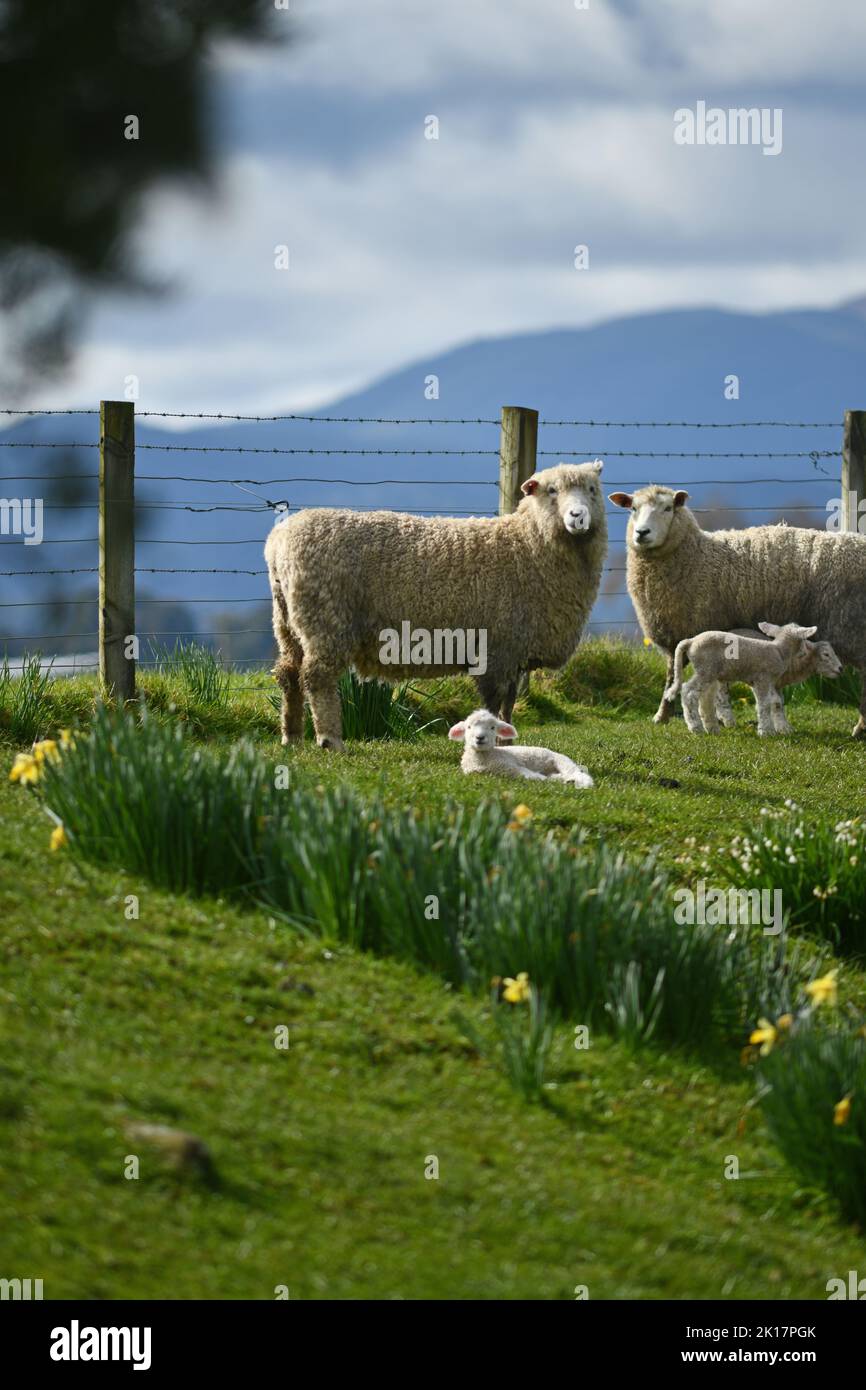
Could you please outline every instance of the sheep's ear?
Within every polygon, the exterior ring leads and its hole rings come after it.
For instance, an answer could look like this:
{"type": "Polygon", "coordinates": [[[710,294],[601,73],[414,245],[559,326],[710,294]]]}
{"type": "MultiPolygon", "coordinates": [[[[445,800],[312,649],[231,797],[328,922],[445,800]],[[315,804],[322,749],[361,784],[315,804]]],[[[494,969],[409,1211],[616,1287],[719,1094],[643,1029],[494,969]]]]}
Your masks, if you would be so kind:
{"type": "Polygon", "coordinates": [[[817,631],[817,626],[813,626],[809,627],[801,627],[799,630],[799,635],[805,639],[811,638],[817,631]]]}
{"type": "Polygon", "coordinates": [[[448,735],[449,739],[457,741],[463,739],[466,727],[465,722],[459,722],[450,728],[448,735]]]}
{"type": "Polygon", "coordinates": [[[524,496],[534,495],[538,491],[539,483],[537,477],[533,476],[526,480],[521,486],[520,490],[524,496]]]}
{"type": "Polygon", "coordinates": [[[504,739],[513,739],[517,738],[517,732],[512,724],[499,720],[497,723],[497,735],[504,739]]]}
{"type": "Polygon", "coordinates": [[[675,508],[682,507],[689,498],[689,493],[683,490],[678,490],[674,495],[674,504],[675,508]]]}
{"type": "Polygon", "coordinates": [[[633,495],[622,492],[616,492],[609,495],[608,500],[617,506],[626,509],[631,509],[633,502],[633,495]]]}
{"type": "Polygon", "coordinates": [[[778,625],[766,622],[759,622],[758,625],[759,629],[767,636],[773,637],[779,633],[781,629],[778,625]]]}
{"type": "Polygon", "coordinates": [[[601,474],[603,470],[604,464],[602,460],[598,459],[592,462],[590,466],[597,474],[601,474]]]}

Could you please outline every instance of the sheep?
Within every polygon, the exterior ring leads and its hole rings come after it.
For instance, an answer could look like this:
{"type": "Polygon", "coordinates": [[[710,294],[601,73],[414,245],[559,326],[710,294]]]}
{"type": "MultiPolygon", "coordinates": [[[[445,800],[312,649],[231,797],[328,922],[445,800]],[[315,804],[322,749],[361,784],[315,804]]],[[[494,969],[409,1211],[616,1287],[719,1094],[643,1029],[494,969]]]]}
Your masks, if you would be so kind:
{"type": "MultiPolygon", "coordinates": [[[[643,631],[667,656],[666,688],[674,680],[674,655],[677,644],[698,632],[758,626],[758,619],[815,623],[822,639],[831,642],[841,661],[858,667],[862,680],[858,719],[852,736],[866,736],[866,537],[853,533],[836,533],[777,525],[713,532],[703,531],[686,503],[688,492],[652,484],[633,494],[611,493],[610,501],[631,511],[627,535],[627,585],[643,631]]],[[[673,708],[663,697],[654,721],[666,722],[673,708]]]]}
{"type": "Polygon", "coordinates": [[[391,680],[459,673],[468,669],[458,647],[473,635],[478,656],[472,669],[482,703],[510,720],[520,675],[535,668],[563,666],[578,643],[598,591],[607,545],[605,508],[599,480],[601,460],[576,465],[562,464],[536,473],[522,484],[523,497],[515,512],[494,518],[424,518],[406,514],[320,509],[305,510],[273,527],[265,546],[273,604],[273,622],[280,653],[274,673],[282,691],[281,733],[283,744],[302,739],[304,697],[309,701],[319,747],[343,749],[338,679],[350,665],[362,676],[391,680]],[[397,639],[398,628],[413,644],[397,639]]]}
{"type": "Polygon", "coordinates": [[[759,629],[773,639],[770,643],[721,631],[707,631],[679,643],[675,649],[674,680],[664,691],[664,700],[671,704],[681,689],[684,716],[688,727],[693,733],[717,733],[719,728],[714,705],[720,680],[740,679],[751,685],[756,699],[759,735],[790,732],[777,684],[801,649],[801,644],[817,631],[791,623],[780,627],[769,623],[759,623],[759,629]],[[683,685],[683,666],[689,660],[696,674],[683,685]]]}
{"type": "Polygon", "coordinates": [[[510,740],[517,738],[517,731],[511,723],[499,719],[488,710],[478,709],[449,730],[449,738],[456,741],[463,740],[465,745],[461,765],[464,774],[477,773],[495,774],[532,780],[556,781],[582,788],[592,787],[594,783],[587,769],[576,764],[567,756],[545,748],[520,745],[509,748],[497,747],[497,737],[510,740]]]}
{"type": "MultiPolygon", "coordinates": [[[[782,700],[781,692],[784,687],[805,681],[814,674],[836,679],[841,672],[842,665],[830,642],[805,640],[792,657],[787,671],[775,683],[782,700]]],[[[736,721],[731,705],[728,685],[722,679],[718,686],[715,701],[716,719],[726,727],[735,727],[736,721]]],[[[754,629],[734,629],[732,635],[758,639],[765,642],[770,640],[759,631],[754,629]]],[[[786,722],[782,703],[782,720],[786,722]]],[[[782,732],[790,732],[787,726],[782,732]]]]}

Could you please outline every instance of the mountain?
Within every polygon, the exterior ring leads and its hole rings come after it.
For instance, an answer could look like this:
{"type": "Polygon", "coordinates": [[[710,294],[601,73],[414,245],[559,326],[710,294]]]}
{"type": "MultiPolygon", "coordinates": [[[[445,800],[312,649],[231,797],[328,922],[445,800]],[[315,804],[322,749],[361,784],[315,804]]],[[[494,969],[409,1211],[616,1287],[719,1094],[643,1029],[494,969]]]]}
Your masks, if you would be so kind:
{"type": "MultiPolygon", "coordinates": [[[[707,525],[745,525],[785,517],[793,524],[824,525],[827,501],[838,495],[842,420],[845,408],[866,407],[866,297],[835,308],[748,315],[709,308],[640,314],[588,327],[483,339],[410,365],[300,421],[203,421],[190,430],[140,413],[137,420],[138,584],[140,630],[166,639],[193,631],[231,634],[210,638],[233,658],[266,656],[272,649],[265,604],[269,592],[260,549],[272,519],[267,503],[286,501],[294,508],[314,504],[453,512],[495,510],[499,416],[502,404],[533,406],[540,411],[539,467],[569,456],[604,459],[608,490],[654,481],[686,486],[707,525]],[[734,428],[558,425],[543,421],[720,423],[734,428]],[[487,421],[473,424],[356,424],[354,417],[487,421]],[[250,569],[254,574],[151,574],[153,569],[250,569]],[[740,427],[741,421],[818,422],[815,428],[740,427]],[[739,400],[725,399],[725,380],[739,378],[739,400]],[[438,377],[439,399],[425,399],[425,382],[438,377]],[[264,452],[234,453],[239,446],[264,452]],[[781,457],[744,457],[767,452],[781,457]]],[[[39,572],[1,578],[0,639],[26,636],[8,647],[17,656],[38,632],[54,651],[93,650],[95,574],[48,574],[49,570],[96,567],[96,415],[18,417],[0,436],[0,487],[5,498],[41,495],[46,503],[44,543],[26,547],[10,536],[0,538],[2,570],[39,572]]],[[[623,514],[612,515],[610,570],[592,621],[630,635],[636,631],[624,589],[623,514]]]]}

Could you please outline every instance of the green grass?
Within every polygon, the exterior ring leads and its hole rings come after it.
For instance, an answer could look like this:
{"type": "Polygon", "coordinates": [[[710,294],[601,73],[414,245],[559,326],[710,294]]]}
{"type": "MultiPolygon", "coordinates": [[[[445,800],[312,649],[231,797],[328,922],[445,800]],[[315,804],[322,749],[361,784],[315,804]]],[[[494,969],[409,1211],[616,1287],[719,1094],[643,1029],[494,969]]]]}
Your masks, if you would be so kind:
{"type": "MultiPolygon", "coordinates": [[[[3,925],[2,1163],[5,1204],[17,1216],[0,1235],[3,1270],[44,1279],[46,1297],[272,1298],[276,1284],[288,1284],[292,1298],[571,1298],[576,1284],[587,1284],[592,1298],[676,1297],[823,1298],[826,1280],[863,1262],[863,1241],[819,1198],[809,1197],[783,1167],[751,1102],[752,1080],[738,1072],[722,1085],[715,1071],[675,1054],[632,1055],[601,1037],[579,1053],[559,1028],[548,1067],[550,1107],[525,1107],[496,1065],[479,1057],[453,1020],[454,994],[409,967],[302,939],[258,913],[173,897],[119,871],[90,871],[85,882],[67,857],[45,852],[47,820],[20,788],[0,789],[0,919],[3,925]],[[216,1189],[166,1172],[145,1154],[138,1182],[121,1177],[130,1145],[120,1126],[128,1118],[186,1128],[208,1143],[221,1181],[216,1189]],[[741,1181],[723,1180],[727,1154],[739,1156],[741,1181]],[[130,893],[140,898],[140,919],[127,922],[123,903],[130,893]],[[290,1050],[274,1049],[274,1028],[290,1027],[290,1050]],[[439,1181],[423,1178],[428,1155],[439,1158],[439,1181]]],[[[460,1007],[485,1029],[487,1009],[464,998],[460,1007]]]]}
{"type": "MultiPolygon", "coordinates": [[[[756,1101],[755,1077],[731,1054],[711,1060],[661,1046],[640,1050],[592,1031],[588,1050],[575,1051],[570,1024],[556,1023],[539,1105],[526,1105],[510,1083],[489,1001],[463,994],[455,1017],[455,991],[410,965],[301,935],[263,911],[161,891],[126,870],[82,865],[46,849],[51,825],[31,794],[9,783],[0,776],[0,1163],[6,1207],[16,1215],[0,1232],[0,1274],[44,1278],[46,1297],[272,1298],[281,1283],[297,1298],[569,1298],[585,1283],[591,1298],[826,1298],[826,1283],[866,1260],[863,1235],[785,1163],[756,1101]],[[123,1178],[128,1120],[171,1125],[206,1141],[219,1178],[210,1186],[194,1173],[174,1173],[144,1148],[139,1181],[123,1178]],[[739,1158],[740,1181],[723,1178],[729,1154],[739,1158]],[[290,1029],[289,1051],[274,1048],[275,1028],[290,1029]],[[129,894],[139,898],[139,920],[124,916],[129,894]],[[439,1181],[424,1179],[431,1154],[439,1161],[439,1181]]],[[[657,657],[611,643],[559,676],[537,677],[515,715],[521,739],[554,746],[588,764],[598,784],[590,793],[460,776],[458,748],[434,734],[414,742],[354,743],[344,756],[279,748],[270,681],[233,675],[224,706],[202,704],[169,672],[142,680],[153,716],[225,751],[242,734],[322,787],[349,785],[389,806],[440,810],[456,796],[470,809],[491,796],[509,811],[519,799],[532,806],[534,832],[565,838],[576,826],[638,856],[655,848],[672,877],[692,881],[748,820],[792,795],[817,818],[838,821],[862,813],[866,748],[849,740],[853,711],[807,698],[796,705],[792,738],[757,740],[752,710],[740,705],[742,727],[711,739],[648,723],[660,685],[657,657]],[[573,703],[593,678],[594,662],[603,672],[609,702],[573,703]]],[[[88,723],[97,697],[94,681],[52,681],[36,735],[88,723]]],[[[452,721],[476,702],[460,682],[448,682],[423,711],[452,721]]],[[[840,974],[843,1006],[864,1007],[866,978],[850,961],[840,974]]],[[[23,745],[0,701],[3,766],[23,745]]]]}

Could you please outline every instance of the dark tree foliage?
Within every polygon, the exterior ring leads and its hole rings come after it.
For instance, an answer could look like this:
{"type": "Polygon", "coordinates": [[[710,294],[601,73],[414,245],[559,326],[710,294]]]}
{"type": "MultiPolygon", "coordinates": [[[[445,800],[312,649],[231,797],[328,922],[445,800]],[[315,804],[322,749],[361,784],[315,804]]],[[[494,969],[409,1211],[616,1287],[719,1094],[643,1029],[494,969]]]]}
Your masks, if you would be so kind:
{"type": "Polygon", "coordinates": [[[286,34],[285,17],[269,0],[0,0],[0,138],[3,150],[0,201],[0,303],[7,346],[3,372],[9,381],[58,368],[68,356],[89,293],[141,285],[130,241],[142,195],[159,179],[179,178],[205,185],[212,169],[212,125],[209,96],[213,77],[207,61],[215,39],[279,41],[286,34]],[[139,139],[126,138],[128,116],[139,118],[139,139]]]}

